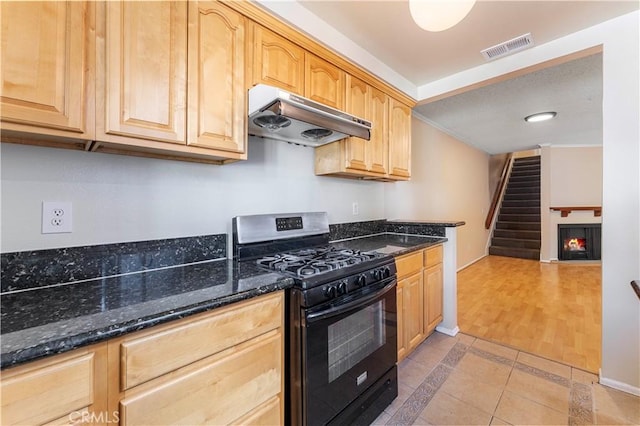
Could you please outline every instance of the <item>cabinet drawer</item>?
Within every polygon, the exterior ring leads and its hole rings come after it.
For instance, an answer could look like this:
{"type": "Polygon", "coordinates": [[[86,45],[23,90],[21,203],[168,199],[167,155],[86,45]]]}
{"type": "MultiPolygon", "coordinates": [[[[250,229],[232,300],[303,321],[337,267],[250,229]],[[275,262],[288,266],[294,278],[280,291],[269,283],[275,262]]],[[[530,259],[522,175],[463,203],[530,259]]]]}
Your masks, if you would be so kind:
{"type": "Polygon", "coordinates": [[[200,317],[195,320],[179,326],[168,326],[158,331],[146,332],[141,336],[125,340],[120,346],[121,366],[121,389],[125,390],[169,372],[177,369],[272,330],[282,326],[283,304],[282,291],[274,294],[231,305],[200,317]]]}
{"type": "Polygon", "coordinates": [[[4,373],[1,387],[2,397],[2,412],[1,425],[26,424],[42,424],[56,420],[62,420],[72,412],[80,411],[91,405],[94,399],[93,384],[94,354],[89,353],[61,361],[56,361],[45,364],[41,367],[27,370],[23,373],[6,378],[4,373]]]}
{"type": "Polygon", "coordinates": [[[437,264],[442,263],[443,255],[443,249],[442,245],[439,245],[428,249],[424,251],[424,263],[425,267],[429,267],[437,264]]]}
{"type": "Polygon", "coordinates": [[[121,425],[184,424],[228,424],[250,412],[255,408],[280,394],[282,383],[282,370],[283,346],[282,335],[275,330],[265,335],[244,343],[233,349],[229,356],[219,357],[201,367],[158,384],[123,400],[120,405],[121,425]]]}
{"type": "Polygon", "coordinates": [[[255,409],[243,417],[232,422],[233,425],[243,426],[248,425],[258,425],[271,426],[285,424],[281,416],[281,410],[282,402],[279,397],[275,397],[255,409]]]}
{"type": "Polygon", "coordinates": [[[398,279],[421,271],[423,266],[423,251],[418,251],[395,259],[396,263],[398,279]]]}

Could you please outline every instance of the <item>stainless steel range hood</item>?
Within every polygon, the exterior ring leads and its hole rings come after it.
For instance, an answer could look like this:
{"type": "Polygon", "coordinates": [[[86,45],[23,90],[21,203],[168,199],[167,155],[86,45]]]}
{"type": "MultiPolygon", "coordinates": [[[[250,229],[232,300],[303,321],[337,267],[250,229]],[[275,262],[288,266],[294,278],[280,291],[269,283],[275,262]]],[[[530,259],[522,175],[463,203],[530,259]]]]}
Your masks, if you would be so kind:
{"type": "Polygon", "coordinates": [[[275,87],[260,84],[253,87],[249,90],[249,117],[248,130],[249,134],[304,145],[315,147],[351,136],[355,136],[366,140],[370,140],[371,123],[363,119],[311,100],[285,91],[275,87]]]}

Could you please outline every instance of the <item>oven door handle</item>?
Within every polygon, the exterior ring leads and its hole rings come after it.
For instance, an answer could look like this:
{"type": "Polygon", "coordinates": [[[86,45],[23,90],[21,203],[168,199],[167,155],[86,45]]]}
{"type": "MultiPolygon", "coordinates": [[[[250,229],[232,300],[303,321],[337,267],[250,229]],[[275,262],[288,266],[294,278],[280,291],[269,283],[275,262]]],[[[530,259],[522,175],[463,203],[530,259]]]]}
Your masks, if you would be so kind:
{"type": "Polygon", "coordinates": [[[338,305],[326,310],[312,313],[306,315],[306,323],[312,323],[338,315],[357,307],[365,305],[385,294],[396,286],[396,279],[394,278],[390,283],[374,293],[347,303],[338,305]]]}

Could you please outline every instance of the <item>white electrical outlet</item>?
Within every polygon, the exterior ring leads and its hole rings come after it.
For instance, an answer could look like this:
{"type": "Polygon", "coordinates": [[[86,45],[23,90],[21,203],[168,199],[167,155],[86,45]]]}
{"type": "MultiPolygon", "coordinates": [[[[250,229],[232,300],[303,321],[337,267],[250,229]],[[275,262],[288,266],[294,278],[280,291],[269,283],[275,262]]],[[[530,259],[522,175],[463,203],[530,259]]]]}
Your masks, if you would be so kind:
{"type": "Polygon", "coordinates": [[[57,233],[72,233],[72,202],[54,202],[42,201],[42,234],[57,233]]]}
{"type": "Polygon", "coordinates": [[[352,214],[354,215],[358,215],[359,213],[359,207],[357,202],[353,202],[352,205],[352,214]]]}

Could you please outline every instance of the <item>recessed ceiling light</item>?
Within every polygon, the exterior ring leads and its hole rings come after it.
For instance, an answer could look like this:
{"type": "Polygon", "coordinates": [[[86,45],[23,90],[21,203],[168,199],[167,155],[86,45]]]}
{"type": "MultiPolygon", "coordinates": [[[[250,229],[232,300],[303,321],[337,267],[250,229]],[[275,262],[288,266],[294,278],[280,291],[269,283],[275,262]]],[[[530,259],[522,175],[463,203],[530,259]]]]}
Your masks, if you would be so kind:
{"type": "Polygon", "coordinates": [[[555,112],[540,112],[542,113],[538,113],[530,115],[523,119],[527,122],[537,122],[549,120],[555,117],[558,114],[555,112]]]}

